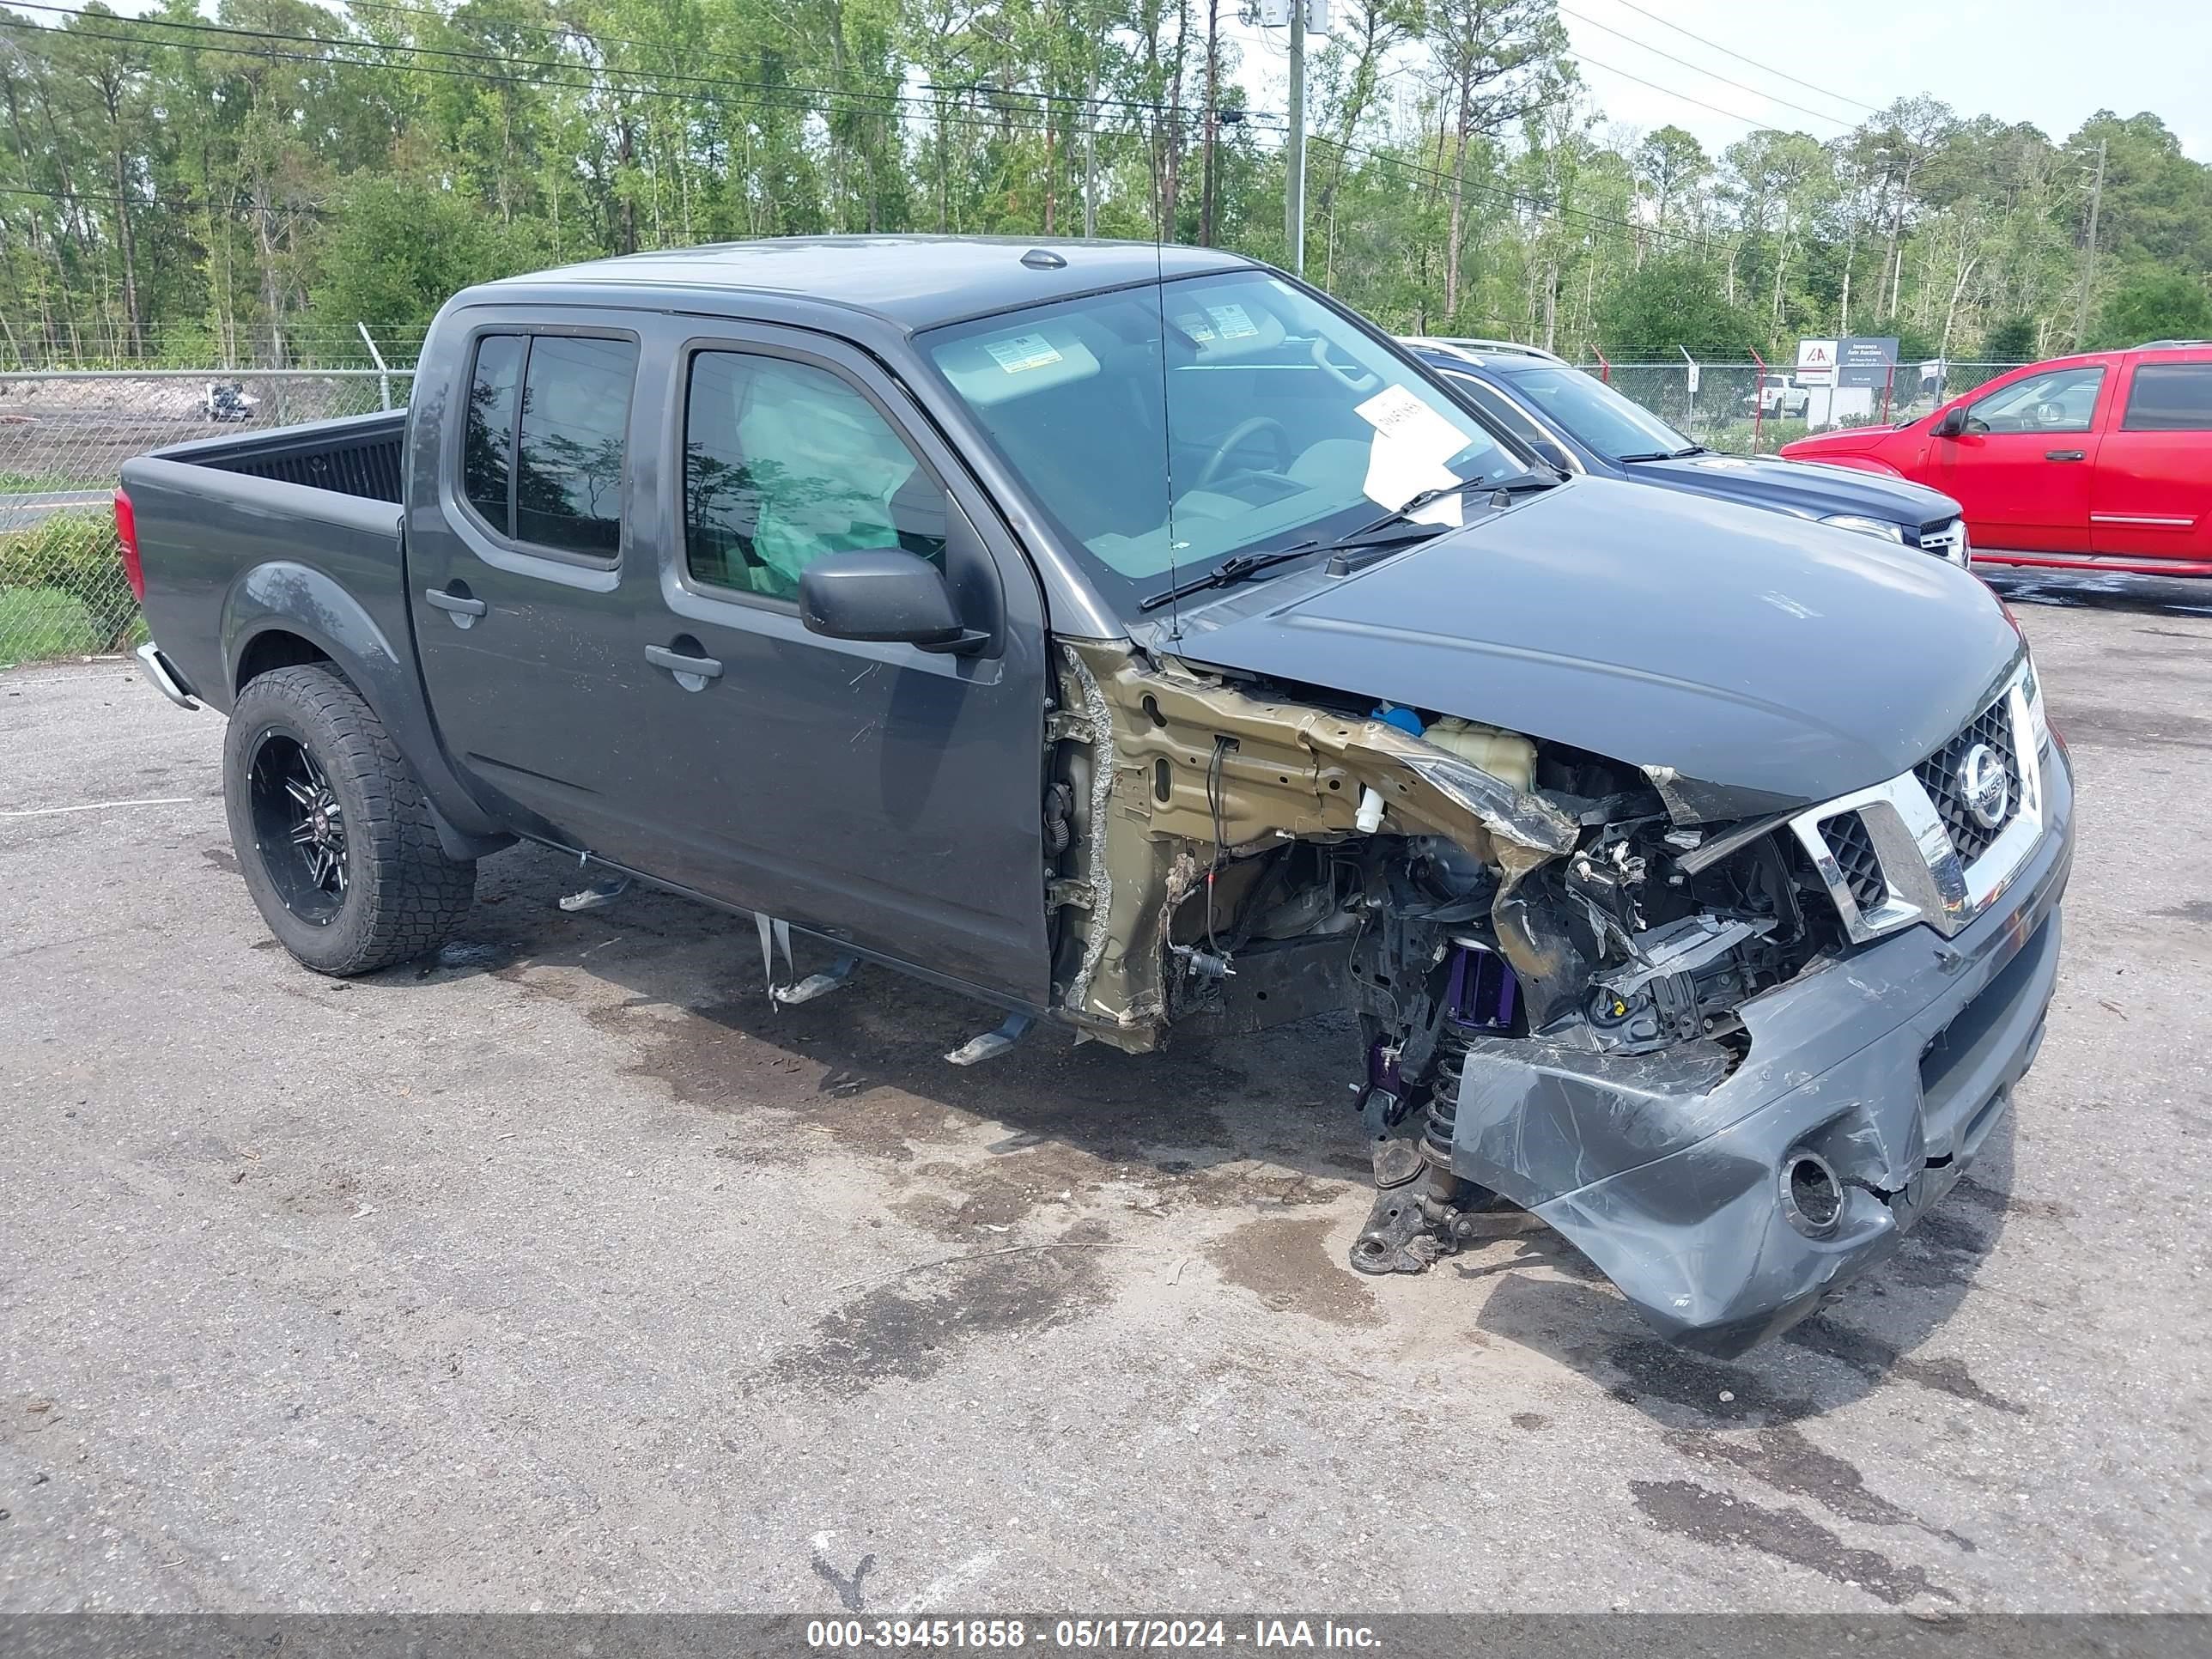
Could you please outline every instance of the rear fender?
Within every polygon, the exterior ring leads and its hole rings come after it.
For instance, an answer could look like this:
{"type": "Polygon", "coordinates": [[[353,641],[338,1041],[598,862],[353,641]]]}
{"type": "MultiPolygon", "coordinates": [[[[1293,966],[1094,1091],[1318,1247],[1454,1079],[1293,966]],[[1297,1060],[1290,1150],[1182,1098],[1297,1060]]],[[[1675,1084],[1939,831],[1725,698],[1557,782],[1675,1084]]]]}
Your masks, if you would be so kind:
{"type": "Polygon", "coordinates": [[[277,630],[302,639],[326,655],[374,711],[421,780],[434,810],[444,821],[441,833],[450,855],[472,858],[506,844],[504,826],[475,800],[450,767],[437,735],[410,655],[403,656],[362,605],[332,577],[301,562],[276,561],[252,567],[234,582],[224,600],[220,626],[226,707],[234,695],[237,673],[255,639],[277,630]]]}

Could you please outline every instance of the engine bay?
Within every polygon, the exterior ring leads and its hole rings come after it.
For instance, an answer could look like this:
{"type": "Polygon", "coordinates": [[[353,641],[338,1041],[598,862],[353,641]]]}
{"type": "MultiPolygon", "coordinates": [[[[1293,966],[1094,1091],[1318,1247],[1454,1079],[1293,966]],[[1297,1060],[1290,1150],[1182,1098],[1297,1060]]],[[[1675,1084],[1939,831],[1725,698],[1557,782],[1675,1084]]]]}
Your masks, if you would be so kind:
{"type": "Polygon", "coordinates": [[[1682,1060],[1717,1085],[1748,1049],[1741,1006],[1847,945],[1840,921],[1815,872],[1777,819],[1684,823],[1655,780],[1636,767],[1433,711],[1365,703],[1318,688],[1230,677],[1125,646],[1065,642],[1047,819],[1057,938],[1054,992],[1061,1014],[1086,1038],[1151,1049],[1176,1025],[1252,1030],[1333,1007],[1357,1013],[1365,1064],[1346,1082],[1370,1139],[1381,1197],[1352,1260],[1365,1272],[1413,1271],[1482,1231],[1504,1200],[1450,1173],[1451,1121],[1462,1060],[1472,1042],[1682,1060]]]}

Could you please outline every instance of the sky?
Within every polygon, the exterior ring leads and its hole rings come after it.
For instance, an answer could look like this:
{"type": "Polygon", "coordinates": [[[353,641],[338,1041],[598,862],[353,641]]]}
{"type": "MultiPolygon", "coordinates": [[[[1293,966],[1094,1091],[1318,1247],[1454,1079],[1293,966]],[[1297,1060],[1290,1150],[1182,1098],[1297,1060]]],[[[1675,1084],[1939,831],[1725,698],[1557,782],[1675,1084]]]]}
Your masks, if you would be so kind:
{"type": "MultiPolygon", "coordinates": [[[[1966,117],[1984,113],[2035,125],[2059,142],[2098,109],[2159,114],[2194,159],[2212,163],[2212,0],[1560,0],[1561,15],[1584,80],[1610,120],[1645,130],[1670,124],[1689,130],[1714,154],[1756,126],[1785,126],[1828,139],[1898,97],[1929,92],[1966,117]]],[[[1243,82],[1262,106],[1283,107],[1286,31],[1238,27],[1243,82]]]]}

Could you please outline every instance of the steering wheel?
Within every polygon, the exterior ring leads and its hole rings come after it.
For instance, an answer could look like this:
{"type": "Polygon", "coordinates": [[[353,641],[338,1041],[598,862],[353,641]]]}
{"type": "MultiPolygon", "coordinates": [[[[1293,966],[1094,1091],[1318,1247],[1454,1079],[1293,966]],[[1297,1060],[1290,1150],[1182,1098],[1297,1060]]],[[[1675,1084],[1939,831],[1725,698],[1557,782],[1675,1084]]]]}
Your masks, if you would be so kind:
{"type": "Polygon", "coordinates": [[[1310,355],[1315,363],[1347,387],[1355,391],[1365,391],[1378,384],[1381,376],[1374,373],[1354,368],[1349,371],[1340,368],[1329,358],[1326,339],[1316,334],[1310,349],[1310,355]]]}
{"type": "Polygon", "coordinates": [[[1255,416],[1238,422],[1215,447],[1202,466],[1194,488],[1208,488],[1226,468],[1232,455],[1246,443],[1263,432],[1273,432],[1279,471],[1286,471],[1293,459],[1289,433],[1279,420],[1263,416],[1255,416]]]}

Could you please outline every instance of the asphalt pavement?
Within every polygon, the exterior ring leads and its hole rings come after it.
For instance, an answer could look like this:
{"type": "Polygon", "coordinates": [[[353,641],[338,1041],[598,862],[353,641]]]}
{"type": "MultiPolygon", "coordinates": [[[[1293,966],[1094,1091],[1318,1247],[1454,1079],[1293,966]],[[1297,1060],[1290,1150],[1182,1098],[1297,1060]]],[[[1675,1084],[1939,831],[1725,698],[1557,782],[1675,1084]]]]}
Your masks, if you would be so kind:
{"type": "Polygon", "coordinates": [[[0,675],[0,1609],[1270,1609],[2205,1610],[2212,1606],[2205,1189],[2212,1182],[2212,592],[2181,585],[2012,583],[2080,784],[2081,836],[2049,1038],[1993,1151],[1892,1261],[1788,1340],[1726,1364],[1665,1348],[1579,1257],[1543,1232],[1495,1243],[1418,1278],[1361,1279],[1344,1261],[1370,1198],[1346,1092],[1357,1044],[1340,1022],[1131,1057],[1045,1036],[970,1072],[939,1058],[996,1017],[878,969],[805,1008],[769,1006],[751,924],[652,893],[564,915],[573,871],[536,849],[486,860],[476,910],[440,960],[345,983],[309,975],[274,946],[239,880],[219,799],[220,720],[175,710],[118,662],[0,675]]]}
{"type": "Polygon", "coordinates": [[[112,490],[67,490],[55,491],[0,493],[0,533],[28,530],[40,520],[57,512],[107,507],[112,499],[112,490]]]}

